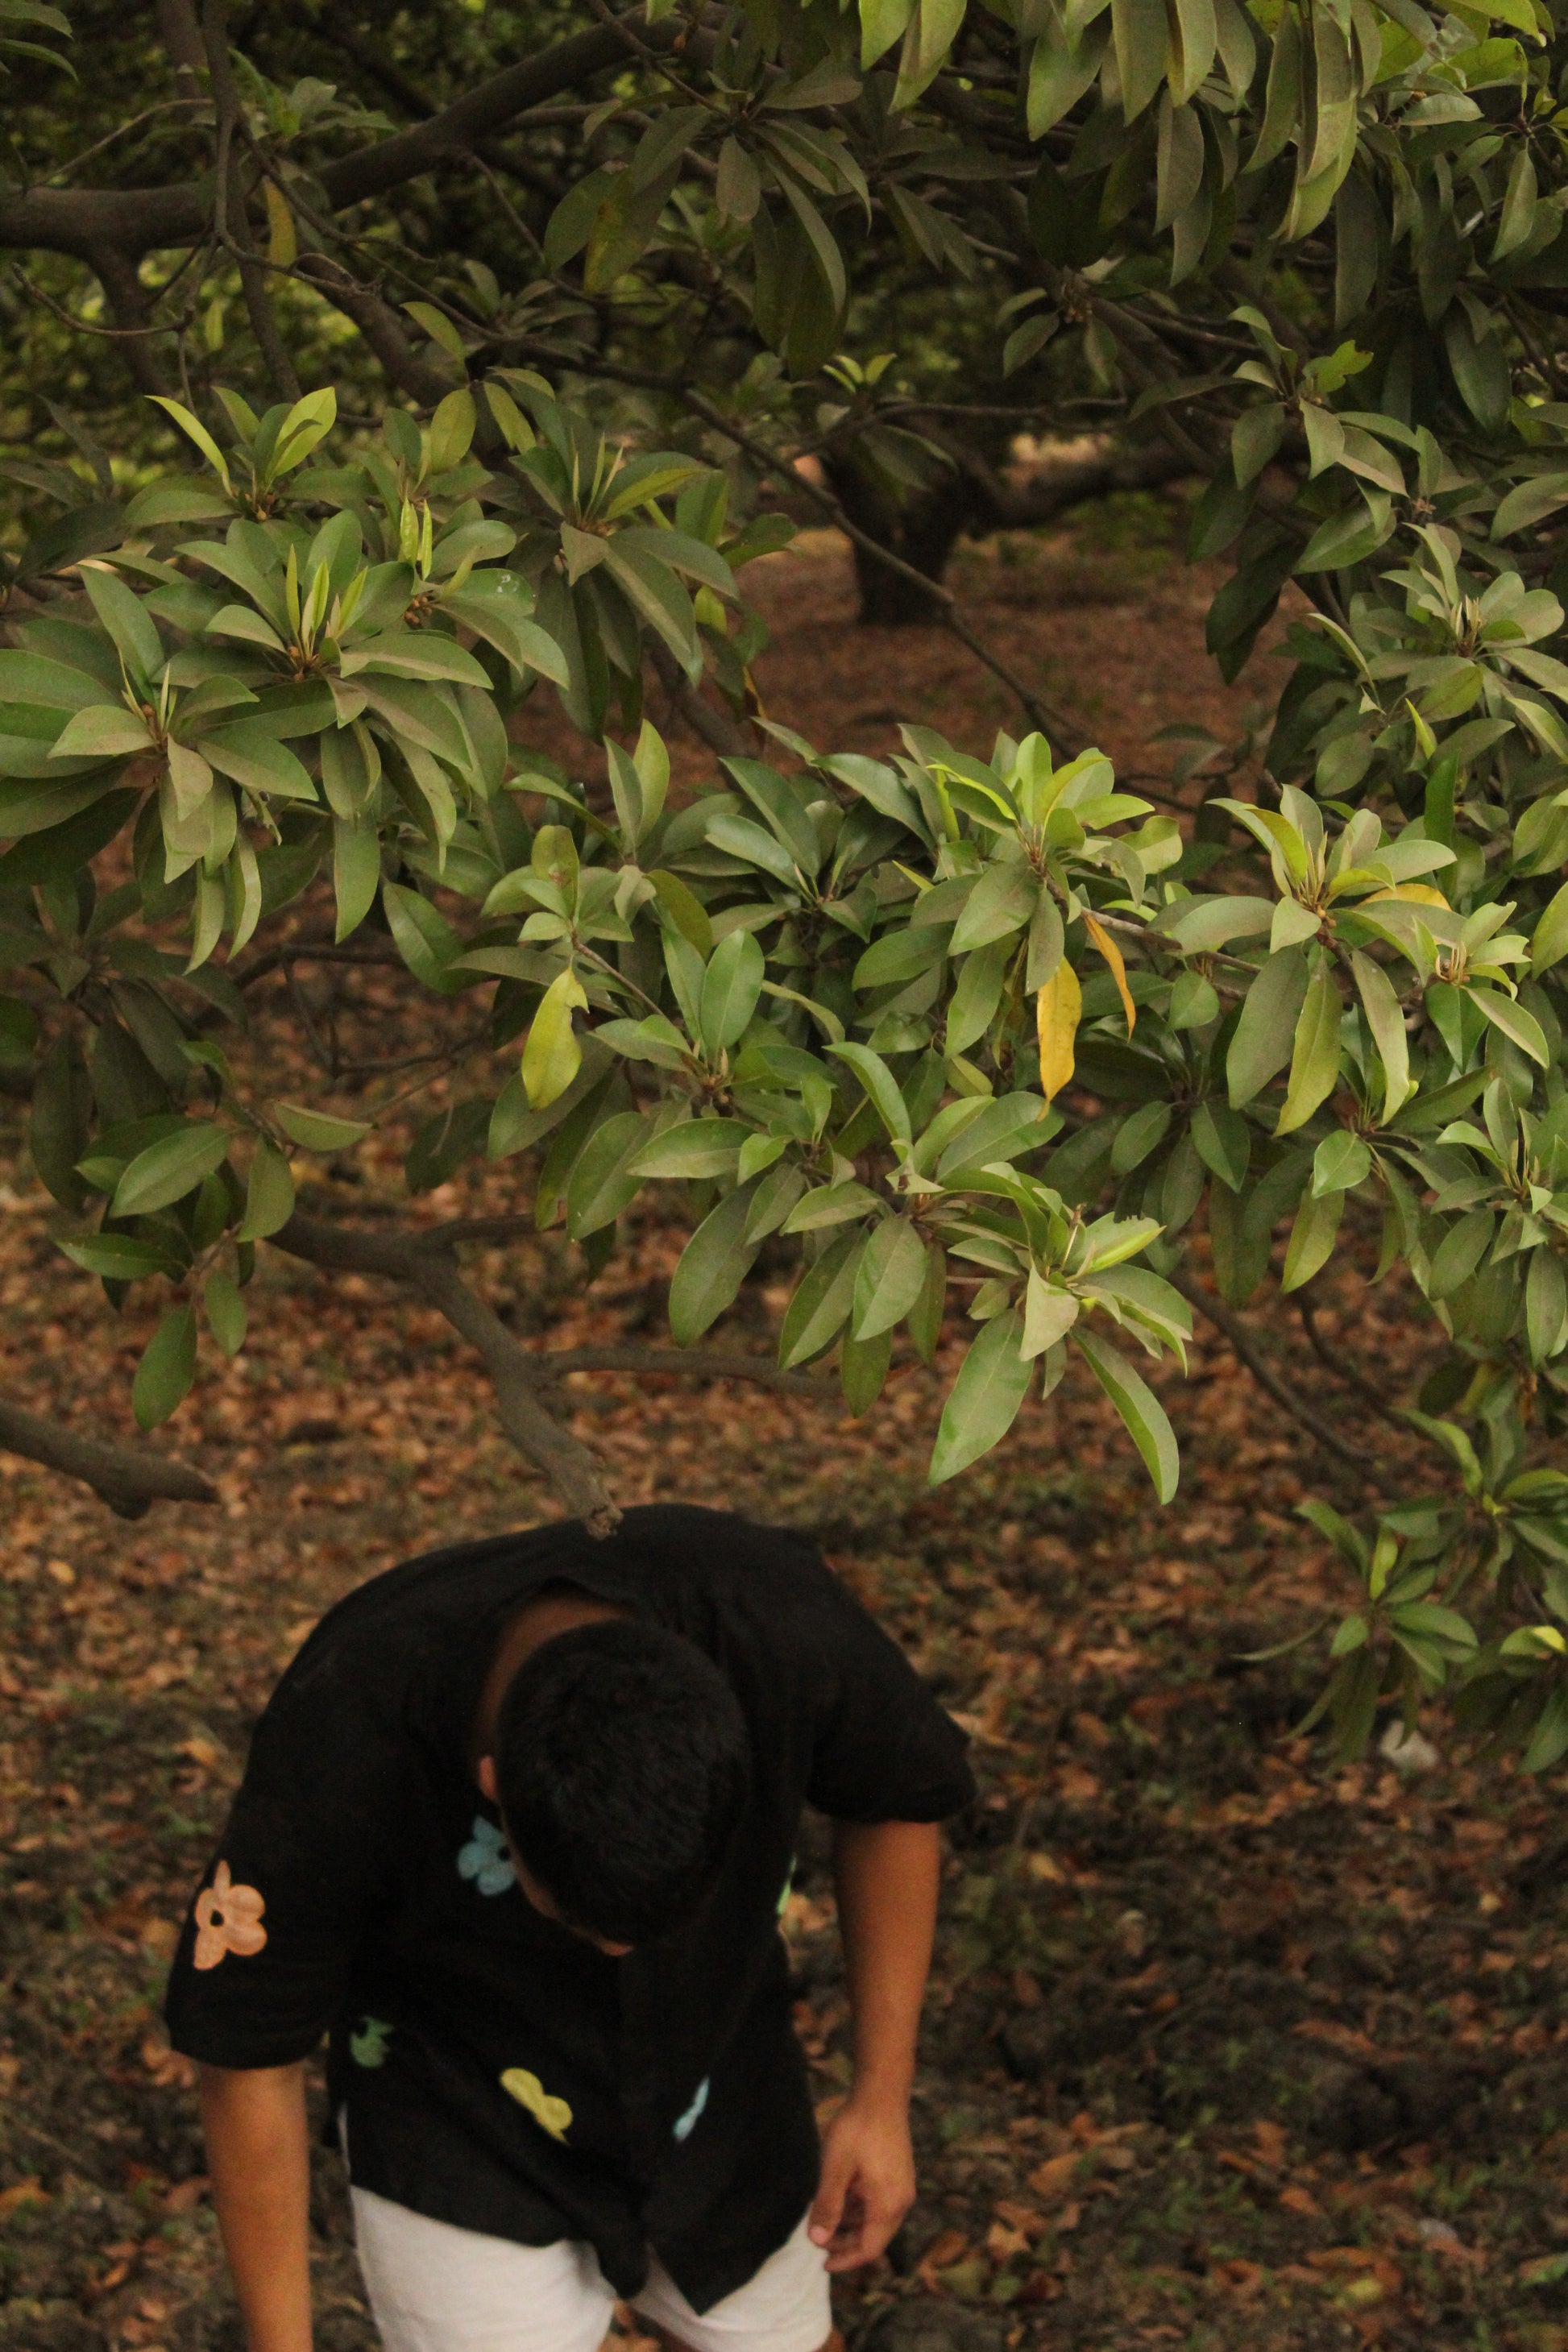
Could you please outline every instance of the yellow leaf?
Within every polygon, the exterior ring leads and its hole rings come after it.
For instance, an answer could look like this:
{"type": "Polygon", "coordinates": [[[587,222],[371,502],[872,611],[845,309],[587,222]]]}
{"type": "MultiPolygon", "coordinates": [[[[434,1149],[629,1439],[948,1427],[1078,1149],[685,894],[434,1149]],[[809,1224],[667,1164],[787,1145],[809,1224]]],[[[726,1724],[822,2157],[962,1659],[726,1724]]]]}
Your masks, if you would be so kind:
{"type": "Polygon", "coordinates": [[[1130,1038],[1135,1026],[1136,1008],[1127,985],[1124,961],[1113,939],[1093,914],[1085,912],[1085,926],[1093,943],[1111,971],[1126,1015],[1130,1038]]]}
{"type": "Polygon", "coordinates": [[[1051,979],[1037,992],[1037,1001],[1041,1087],[1047,1103],[1070,1081],[1074,1071],[1074,1043],[1081,1012],[1081,991],[1076,971],[1064,957],[1051,979]]]}
{"type": "Polygon", "coordinates": [[[288,201],[275,183],[269,179],[264,182],[264,192],[269,225],[268,257],[269,263],[279,268],[291,268],[297,258],[298,244],[295,224],[288,201]]]}
{"type": "Polygon", "coordinates": [[[1363,906],[1392,900],[1412,901],[1447,908],[1449,903],[1442,892],[1430,884],[1410,881],[1373,893],[1360,902],[1363,906]]]}
{"type": "Polygon", "coordinates": [[[500,2078],[502,2087],[528,2111],[552,2137],[563,2141],[573,2121],[573,2112],[567,2102],[546,2093],[538,2076],[528,2069],[514,2067],[504,2071],[500,2078]]]}

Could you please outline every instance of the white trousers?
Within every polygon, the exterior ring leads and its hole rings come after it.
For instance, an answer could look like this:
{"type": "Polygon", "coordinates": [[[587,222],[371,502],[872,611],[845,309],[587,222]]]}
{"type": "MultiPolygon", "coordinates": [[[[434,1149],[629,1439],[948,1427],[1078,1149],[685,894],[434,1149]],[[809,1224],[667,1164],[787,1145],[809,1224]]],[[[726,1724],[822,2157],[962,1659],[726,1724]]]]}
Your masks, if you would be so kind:
{"type": "MultiPolygon", "coordinates": [[[[352,2191],[359,2261],[384,2352],[597,2352],[608,2331],[616,2297],[589,2244],[575,2241],[531,2247],[436,2221],[358,2187],[352,2191]]],[[[805,2217],[796,2230],[747,2283],[700,2315],[694,2312],[655,2255],[646,2286],[631,2302],[633,2310],[698,2352],[819,2352],[833,2327],[825,2252],[810,2242],[805,2217]]]]}

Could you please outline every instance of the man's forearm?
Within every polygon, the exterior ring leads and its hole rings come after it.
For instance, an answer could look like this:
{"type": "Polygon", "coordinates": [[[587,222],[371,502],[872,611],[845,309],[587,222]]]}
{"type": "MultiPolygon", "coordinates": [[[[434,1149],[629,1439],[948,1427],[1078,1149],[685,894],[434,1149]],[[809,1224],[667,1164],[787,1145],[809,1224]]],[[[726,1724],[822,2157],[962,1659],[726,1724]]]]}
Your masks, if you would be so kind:
{"type": "Polygon", "coordinates": [[[302,2065],[260,2070],[201,2069],[202,2105],[215,2206],[245,2326],[248,2352],[310,2352],[311,2334],[309,2253],[309,2147],[302,2065]]]}
{"type": "Polygon", "coordinates": [[[854,2038],[856,2097],[905,2105],[912,2084],[920,2015],[931,1959],[940,1876],[940,1832],[934,1824],[897,1822],[868,1824],[835,1823],[835,1874],[854,2038]]]}

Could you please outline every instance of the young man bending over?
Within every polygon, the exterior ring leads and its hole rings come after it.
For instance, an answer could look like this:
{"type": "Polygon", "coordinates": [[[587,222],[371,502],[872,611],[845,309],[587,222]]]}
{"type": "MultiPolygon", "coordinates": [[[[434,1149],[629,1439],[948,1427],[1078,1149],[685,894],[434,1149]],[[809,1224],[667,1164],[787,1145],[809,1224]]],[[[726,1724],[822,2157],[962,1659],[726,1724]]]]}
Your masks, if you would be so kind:
{"type": "Polygon", "coordinates": [[[567,1522],[425,1557],[369,1581],[321,1620],[258,1722],[244,1781],[176,1952],[166,2006],[174,2046],[199,2062],[215,2200],[252,2352],[310,2352],[305,2061],[330,2032],[329,2090],[349,2167],[359,2256],[385,2352],[596,2352],[617,2296],[684,2352],[820,2352],[831,2335],[827,2277],[879,2255],[915,2193],[908,2107],[940,1876],[937,1823],[972,1794],[961,1734],[804,1538],[700,1508],[633,1509],[606,1542],[567,1522]],[[804,1804],[829,1814],[854,2042],[854,2086],[820,2143],[790,2017],[786,1957],[777,1927],[804,1804]]]}

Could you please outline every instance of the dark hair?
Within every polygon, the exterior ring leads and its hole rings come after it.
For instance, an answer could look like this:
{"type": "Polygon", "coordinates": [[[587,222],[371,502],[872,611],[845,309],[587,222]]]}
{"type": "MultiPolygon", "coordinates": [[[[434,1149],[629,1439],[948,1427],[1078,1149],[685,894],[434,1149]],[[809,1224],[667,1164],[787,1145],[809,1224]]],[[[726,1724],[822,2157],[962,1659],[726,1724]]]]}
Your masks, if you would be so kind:
{"type": "Polygon", "coordinates": [[[719,1868],[745,1798],[750,1763],[746,1727],[739,1704],[718,1666],[692,1643],[660,1627],[618,1619],[578,1627],[544,1643],[524,1661],[504,1693],[499,1717],[495,1756],[500,1809],[514,1850],[570,1924],[616,1942],[637,1945],[668,1932],[694,1909],[719,1868]]]}

